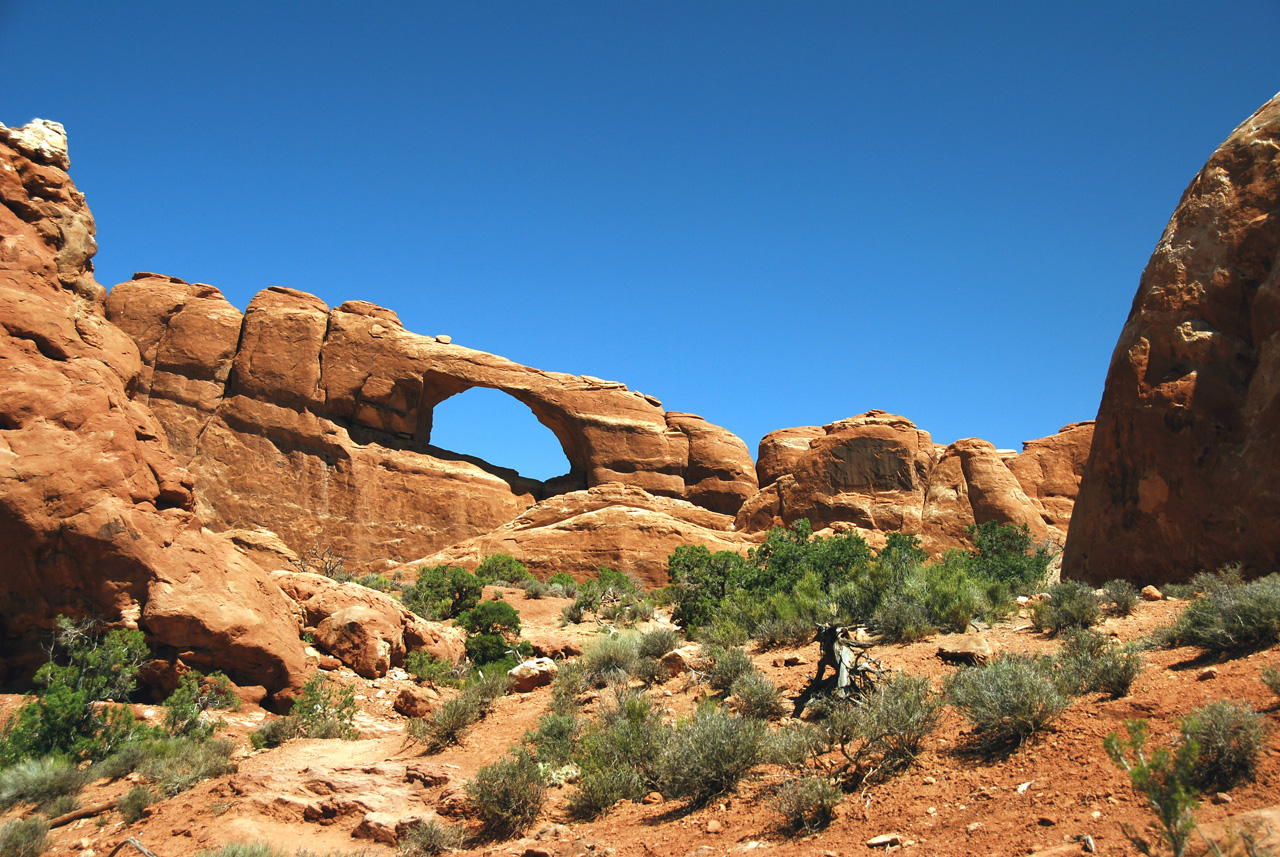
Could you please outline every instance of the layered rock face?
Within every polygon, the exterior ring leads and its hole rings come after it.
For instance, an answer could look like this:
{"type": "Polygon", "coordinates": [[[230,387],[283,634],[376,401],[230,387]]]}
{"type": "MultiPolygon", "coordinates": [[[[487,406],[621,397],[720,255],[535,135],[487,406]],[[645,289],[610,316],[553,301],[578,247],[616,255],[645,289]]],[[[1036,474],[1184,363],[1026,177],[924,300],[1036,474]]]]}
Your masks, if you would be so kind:
{"type": "Polygon", "coordinates": [[[1109,367],[1092,448],[1064,556],[1063,574],[1091,582],[1124,577],[1140,584],[1187,580],[1194,573],[1238,561],[1254,572],[1274,571],[1280,552],[1280,364],[1280,95],[1235,129],[1187,188],[1145,270],[1109,367]]]}
{"type": "Polygon", "coordinates": [[[304,664],[291,602],[273,582],[230,542],[204,530],[196,513],[191,477],[174,458],[158,421],[129,395],[141,382],[143,366],[135,343],[104,317],[103,290],[93,278],[94,220],[67,173],[66,140],[60,125],[38,122],[17,130],[0,127],[0,391],[0,622],[1,671],[7,679],[27,674],[45,658],[39,640],[58,614],[90,616],[143,630],[154,651],[204,669],[223,669],[237,682],[283,692],[300,685],[304,664]]]}
{"type": "Polygon", "coordinates": [[[667,585],[667,558],[679,545],[702,544],[712,551],[730,550],[742,553],[760,541],[760,537],[732,532],[733,519],[682,500],[655,496],[642,489],[620,483],[609,483],[583,491],[577,491],[545,500],[496,530],[461,542],[406,565],[404,571],[412,578],[420,567],[447,564],[474,568],[485,555],[507,553],[521,560],[535,576],[543,579],[562,570],[581,580],[594,575],[602,567],[626,571],[650,588],[667,585]]]}
{"type": "Polygon", "coordinates": [[[363,566],[405,561],[502,526],[542,499],[616,481],[659,496],[686,499],[716,512],[733,514],[756,489],[755,469],[745,444],[731,433],[690,414],[664,412],[657,401],[609,381],[535,370],[498,357],[406,331],[393,311],[355,300],[333,309],[304,292],[274,287],[256,295],[243,316],[211,287],[146,273],[115,287],[107,300],[108,317],[137,340],[145,364],[134,396],[154,410],[175,451],[194,476],[200,509],[218,529],[266,527],[296,551],[321,542],[363,566]],[[524,403],[560,439],[572,472],[544,483],[430,445],[434,405],[471,387],[497,388],[524,403]]]}
{"type": "Polygon", "coordinates": [[[969,547],[966,526],[989,521],[1028,526],[1034,538],[1063,541],[1092,433],[1092,423],[1071,424],[1052,437],[1027,442],[1022,454],[1002,453],[985,440],[963,439],[945,447],[933,443],[930,436],[904,417],[873,411],[825,426],[783,429],[766,436],[760,444],[758,470],[762,489],[741,508],[736,519],[736,530],[752,534],[806,517],[815,529],[856,530],[878,547],[889,532],[921,534],[925,548],[935,554],[952,547],[969,547]]]}

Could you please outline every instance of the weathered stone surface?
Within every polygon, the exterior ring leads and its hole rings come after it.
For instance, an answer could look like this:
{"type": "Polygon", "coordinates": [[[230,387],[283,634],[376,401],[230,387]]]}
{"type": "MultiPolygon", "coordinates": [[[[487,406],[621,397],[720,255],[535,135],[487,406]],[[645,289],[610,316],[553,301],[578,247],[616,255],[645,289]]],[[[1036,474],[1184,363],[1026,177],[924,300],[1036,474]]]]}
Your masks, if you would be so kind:
{"type": "Polygon", "coordinates": [[[790,526],[798,518],[807,518],[815,529],[823,529],[836,522],[848,522],[862,530],[920,532],[922,503],[935,452],[929,435],[904,418],[881,411],[872,411],[822,427],[823,435],[811,438],[808,451],[794,459],[789,481],[779,476],[771,487],[775,498],[766,505],[751,502],[738,514],[737,529],[750,532],[780,523],[790,526]]]}
{"type": "Polygon", "coordinates": [[[1280,329],[1280,160],[1280,95],[1240,125],[1215,152],[1184,193],[1143,274],[1131,310],[1111,359],[1091,451],[1075,509],[1064,559],[1063,576],[1096,583],[1119,577],[1140,584],[1185,581],[1196,572],[1239,561],[1251,572],[1273,571],[1280,559],[1280,329]]]}
{"type": "Polygon", "coordinates": [[[726,550],[743,551],[760,540],[731,531],[732,519],[682,500],[655,496],[633,486],[612,483],[547,499],[496,530],[459,543],[402,567],[407,574],[414,575],[419,567],[445,563],[474,568],[486,554],[507,553],[520,560],[536,576],[543,579],[558,571],[566,571],[579,580],[595,575],[601,566],[630,573],[650,588],[667,585],[667,557],[680,544],[704,544],[712,551],[726,550]]]}
{"type": "Polygon", "coordinates": [[[755,470],[742,440],[694,415],[664,412],[655,401],[616,383],[531,369],[495,356],[406,332],[393,311],[354,300],[333,309],[304,292],[274,286],[255,296],[243,316],[214,289],[148,273],[115,287],[106,303],[109,316],[138,341],[146,365],[135,395],[155,411],[174,448],[194,475],[200,512],[218,529],[266,527],[299,552],[319,542],[349,557],[354,568],[374,569],[379,563],[400,562],[500,527],[543,498],[615,480],[731,515],[756,490],[755,470]],[[544,483],[431,445],[432,411],[437,404],[472,387],[498,388],[524,403],[559,438],[572,470],[544,483]]]}
{"type": "Polygon", "coordinates": [[[411,687],[405,687],[400,689],[393,703],[394,710],[406,717],[419,718],[427,716],[434,709],[436,697],[425,688],[411,687]]]}
{"type": "Polygon", "coordinates": [[[944,448],[932,442],[929,435],[904,418],[876,410],[825,426],[772,431],[761,443],[758,467],[761,490],[743,504],[736,517],[735,530],[752,534],[807,518],[816,530],[859,533],[877,550],[890,532],[918,533],[930,554],[972,546],[966,527],[989,521],[1027,526],[1036,540],[1063,541],[1091,432],[1091,424],[1073,424],[1055,436],[1027,442],[1021,455],[1003,452],[982,439],[962,439],[944,448]]]}
{"type": "Polygon", "coordinates": [[[553,682],[558,672],[558,668],[555,662],[549,658],[540,657],[524,661],[512,668],[508,673],[511,690],[518,693],[526,693],[553,682]]]}
{"type": "Polygon", "coordinates": [[[94,221],[66,172],[65,141],[59,128],[48,122],[36,128],[0,129],[0,362],[0,542],[3,546],[5,585],[0,591],[0,633],[11,678],[28,672],[44,658],[38,642],[57,614],[100,616],[110,623],[141,628],[152,646],[178,653],[183,664],[204,670],[221,669],[240,685],[262,685],[274,693],[300,686],[305,662],[288,600],[261,570],[229,541],[203,530],[194,508],[191,477],[175,460],[160,426],[149,410],[129,397],[140,381],[142,362],[132,338],[104,318],[103,290],[93,278],[94,221]]]}
{"type": "Polygon", "coordinates": [[[822,427],[812,426],[779,429],[769,433],[760,441],[756,466],[759,483],[762,489],[776,482],[781,476],[791,474],[801,458],[807,455],[812,441],[825,435],[822,427]]]}
{"type": "Polygon", "coordinates": [[[1040,507],[1042,518],[1048,526],[1051,536],[1061,543],[1065,541],[1079,488],[1093,439],[1094,421],[1086,421],[1065,425],[1057,434],[1025,442],[1021,453],[1004,462],[1016,478],[1025,494],[1040,507]]]}
{"type": "Polygon", "coordinates": [[[996,650],[993,644],[984,634],[947,634],[940,637],[937,656],[941,659],[950,663],[981,664],[990,660],[996,650]]]}
{"type": "Polygon", "coordinates": [[[407,652],[424,649],[437,658],[453,663],[460,663],[465,654],[465,635],[460,628],[424,620],[387,595],[354,583],[340,583],[320,575],[301,572],[277,571],[272,575],[279,586],[295,603],[300,614],[297,620],[301,626],[314,627],[317,642],[360,675],[371,678],[383,676],[391,666],[403,666],[407,652]]]}

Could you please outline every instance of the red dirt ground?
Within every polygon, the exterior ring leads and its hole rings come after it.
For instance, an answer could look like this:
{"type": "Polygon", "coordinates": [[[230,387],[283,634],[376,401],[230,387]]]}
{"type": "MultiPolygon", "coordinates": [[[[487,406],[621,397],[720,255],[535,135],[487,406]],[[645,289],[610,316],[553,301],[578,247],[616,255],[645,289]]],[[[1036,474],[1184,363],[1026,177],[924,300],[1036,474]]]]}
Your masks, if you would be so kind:
{"type": "MultiPolygon", "coordinates": [[[[889,781],[846,796],[831,827],[812,837],[782,835],[768,797],[787,775],[777,768],[759,768],[731,796],[690,814],[679,803],[622,804],[593,823],[571,823],[564,806],[573,786],[553,787],[542,815],[525,840],[482,843],[467,854],[563,857],[646,855],[705,857],[759,851],[783,857],[872,852],[865,842],[878,834],[898,834],[903,852],[913,855],[1018,855],[1043,852],[1083,854],[1080,837],[1089,835],[1100,854],[1137,854],[1121,832],[1122,822],[1143,829],[1153,818],[1103,751],[1102,739],[1132,717],[1149,718],[1156,741],[1175,734],[1177,718],[1208,701],[1227,698],[1247,701],[1275,724],[1276,698],[1257,678],[1262,667],[1277,660],[1274,651],[1217,663],[1217,677],[1201,680],[1204,662],[1190,649],[1146,652],[1147,664],[1128,697],[1113,701],[1101,696],[1080,697],[1050,729],[1004,759],[987,761],[965,753],[968,725],[951,709],[914,767],[889,781]]],[[[296,740],[274,750],[250,751],[245,734],[270,715],[252,706],[230,715],[224,735],[237,741],[239,771],[154,805],[142,821],[127,826],[113,810],[52,831],[50,854],[104,855],[132,835],[163,857],[189,855],[233,841],[260,842],[321,852],[394,854],[394,846],[370,839],[365,817],[396,820],[440,809],[442,816],[459,805],[462,783],[533,729],[551,697],[549,688],[507,697],[457,746],[427,757],[404,736],[404,720],[390,705],[398,689],[412,681],[400,671],[376,681],[363,680],[344,668],[329,674],[358,692],[362,738],[355,741],[296,740]]],[[[1205,801],[1198,816],[1203,825],[1280,804],[1280,732],[1271,733],[1256,781],[1233,789],[1226,802],[1205,801]]],[[[562,599],[525,600],[517,589],[501,592],[520,610],[527,637],[549,643],[571,640],[581,646],[597,632],[594,624],[558,628],[562,599]]],[[[816,643],[804,648],[753,653],[756,665],[792,695],[805,685],[819,657],[816,643]],[[805,661],[794,667],[779,666],[789,654],[805,661]]],[[[954,668],[937,659],[938,637],[920,643],[872,649],[885,666],[928,676],[938,685],[954,668]]],[[[1142,603],[1134,615],[1102,626],[1121,640],[1135,639],[1174,620],[1182,602],[1142,603]]],[[[1002,651],[1050,652],[1058,643],[1032,630],[1024,616],[995,626],[985,634],[1002,651]]],[[[651,693],[671,718],[690,712],[705,689],[681,675],[651,693]]],[[[120,796],[133,782],[93,784],[81,797],[85,807],[120,796]]],[[[19,698],[4,697],[0,708],[11,710],[19,698]]],[[[17,807],[5,819],[32,811],[17,807]]],[[[138,707],[155,718],[158,708],[138,707]]]]}

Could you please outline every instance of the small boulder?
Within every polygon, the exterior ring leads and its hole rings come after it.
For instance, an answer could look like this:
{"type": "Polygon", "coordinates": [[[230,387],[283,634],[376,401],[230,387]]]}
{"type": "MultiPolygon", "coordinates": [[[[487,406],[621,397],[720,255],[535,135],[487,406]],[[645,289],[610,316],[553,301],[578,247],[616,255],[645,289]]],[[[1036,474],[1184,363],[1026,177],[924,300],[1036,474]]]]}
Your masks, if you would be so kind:
{"type": "Polygon", "coordinates": [[[974,664],[986,663],[994,653],[994,647],[986,637],[980,634],[945,635],[941,640],[938,648],[937,657],[949,663],[974,664]]]}
{"type": "Polygon", "coordinates": [[[555,662],[548,658],[542,657],[525,661],[512,668],[508,673],[513,691],[519,693],[526,693],[543,686],[551,684],[558,672],[558,668],[555,662]]]}
{"type": "Polygon", "coordinates": [[[697,652],[697,646],[684,646],[667,653],[659,661],[671,677],[689,671],[697,652]]]}
{"type": "Polygon", "coordinates": [[[887,848],[893,846],[901,845],[901,837],[897,834],[881,834],[866,841],[866,845],[871,848],[887,848]]]}
{"type": "Polygon", "coordinates": [[[425,689],[414,687],[404,687],[399,692],[393,702],[394,710],[406,717],[419,718],[427,716],[433,709],[435,700],[425,689]]]}
{"type": "Polygon", "coordinates": [[[1147,601],[1160,601],[1164,597],[1161,591],[1153,585],[1145,585],[1140,592],[1141,597],[1147,601]]]}
{"type": "Polygon", "coordinates": [[[349,666],[360,676],[371,679],[385,675],[392,663],[392,646],[390,640],[394,637],[402,638],[401,628],[392,628],[383,614],[363,605],[354,605],[337,611],[318,624],[314,638],[327,650],[349,666]]]}

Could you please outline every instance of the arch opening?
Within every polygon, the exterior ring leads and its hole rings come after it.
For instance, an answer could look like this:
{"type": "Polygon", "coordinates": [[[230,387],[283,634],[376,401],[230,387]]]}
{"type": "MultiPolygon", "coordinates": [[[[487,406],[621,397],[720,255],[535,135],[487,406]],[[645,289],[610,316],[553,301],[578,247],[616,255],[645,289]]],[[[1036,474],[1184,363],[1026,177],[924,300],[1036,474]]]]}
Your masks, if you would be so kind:
{"type": "Polygon", "coordinates": [[[549,428],[540,422],[528,406],[511,395],[500,390],[482,387],[471,387],[436,404],[431,412],[429,442],[432,446],[466,456],[476,457],[493,466],[516,471],[522,477],[544,483],[553,482],[559,487],[568,483],[572,468],[561,442],[549,428]]]}

